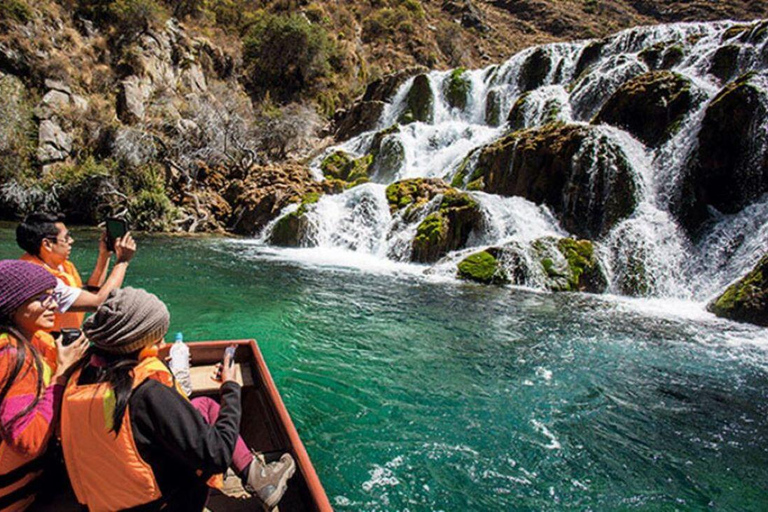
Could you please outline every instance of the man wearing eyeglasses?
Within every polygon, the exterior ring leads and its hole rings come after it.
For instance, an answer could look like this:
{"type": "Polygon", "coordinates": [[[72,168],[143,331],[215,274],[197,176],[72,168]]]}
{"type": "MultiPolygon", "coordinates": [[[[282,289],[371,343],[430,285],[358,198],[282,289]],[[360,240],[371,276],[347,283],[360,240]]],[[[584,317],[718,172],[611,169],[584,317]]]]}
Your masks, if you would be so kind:
{"type": "Polygon", "coordinates": [[[74,241],[63,221],[63,216],[37,212],[28,215],[16,230],[17,244],[26,252],[20,259],[42,266],[57,278],[57,285],[54,293],[58,307],[54,330],[60,330],[65,327],[80,328],[85,312],[96,310],[107,297],[111,291],[121,286],[129,263],[136,251],[136,244],[129,232],[114,242],[116,262],[108,278],[107,273],[112,253],[107,248],[105,232],[100,238],[97,262],[92,273],[84,287],[80,276],[75,266],[69,259],[74,241]]]}

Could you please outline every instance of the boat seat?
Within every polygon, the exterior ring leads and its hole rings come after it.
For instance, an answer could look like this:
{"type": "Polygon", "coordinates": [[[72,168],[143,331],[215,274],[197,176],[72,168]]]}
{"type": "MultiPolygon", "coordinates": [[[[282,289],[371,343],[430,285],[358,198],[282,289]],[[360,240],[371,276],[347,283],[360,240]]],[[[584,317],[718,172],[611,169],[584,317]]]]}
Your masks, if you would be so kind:
{"type": "MultiPolygon", "coordinates": [[[[220,383],[211,378],[216,365],[204,365],[202,366],[194,366],[190,368],[190,376],[193,393],[208,393],[216,391],[220,388],[220,383]]],[[[253,377],[250,366],[246,364],[236,363],[236,376],[235,380],[243,387],[254,385],[253,377]]]]}

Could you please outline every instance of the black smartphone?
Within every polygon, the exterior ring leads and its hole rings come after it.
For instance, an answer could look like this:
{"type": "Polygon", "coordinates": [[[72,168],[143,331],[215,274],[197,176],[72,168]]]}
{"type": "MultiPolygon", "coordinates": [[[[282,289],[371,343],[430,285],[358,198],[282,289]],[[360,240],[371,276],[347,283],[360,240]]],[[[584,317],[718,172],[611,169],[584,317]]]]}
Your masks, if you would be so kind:
{"type": "Polygon", "coordinates": [[[107,245],[108,250],[113,251],[115,240],[125,235],[128,231],[128,223],[123,219],[112,217],[106,219],[107,245]]]}
{"type": "Polygon", "coordinates": [[[62,345],[67,346],[71,344],[75,341],[81,336],[82,332],[80,329],[74,328],[62,328],[60,332],[62,338],[62,345]]]}

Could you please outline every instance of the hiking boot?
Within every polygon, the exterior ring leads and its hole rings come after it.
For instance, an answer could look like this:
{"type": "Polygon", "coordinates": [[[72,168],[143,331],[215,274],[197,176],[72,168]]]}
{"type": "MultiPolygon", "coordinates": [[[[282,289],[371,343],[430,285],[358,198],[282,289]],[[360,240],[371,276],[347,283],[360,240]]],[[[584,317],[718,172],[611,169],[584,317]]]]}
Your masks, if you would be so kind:
{"type": "Polygon", "coordinates": [[[256,456],[248,469],[247,480],[245,485],[246,489],[259,499],[266,510],[272,510],[278,503],[283,496],[287,488],[287,482],[295,472],[295,462],[291,455],[286,453],[277,461],[265,465],[263,458],[256,456]]]}

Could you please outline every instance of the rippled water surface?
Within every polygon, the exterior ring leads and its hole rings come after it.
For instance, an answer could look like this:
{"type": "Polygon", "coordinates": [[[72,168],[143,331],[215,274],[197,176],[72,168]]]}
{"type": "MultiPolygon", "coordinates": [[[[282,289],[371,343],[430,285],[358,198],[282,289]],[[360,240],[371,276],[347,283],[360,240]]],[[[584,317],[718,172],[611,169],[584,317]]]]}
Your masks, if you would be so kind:
{"type": "MultiPolygon", "coordinates": [[[[129,271],[128,284],[148,288],[167,302],[172,314],[172,331],[183,330],[187,339],[257,338],[332,503],[337,510],[600,510],[640,508],[646,510],[766,510],[768,502],[768,330],[721,321],[689,302],[633,301],[612,297],[543,294],[514,288],[493,288],[425,278],[414,267],[358,268],[314,264],[312,253],[280,253],[245,241],[156,237],[139,239],[140,251],[129,271]]],[[[79,232],[73,259],[85,275],[95,260],[95,232],[79,232]]],[[[0,228],[0,257],[18,257],[11,228],[0,228]]]]}

